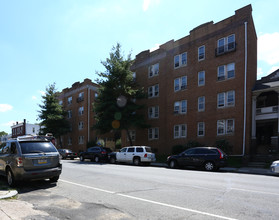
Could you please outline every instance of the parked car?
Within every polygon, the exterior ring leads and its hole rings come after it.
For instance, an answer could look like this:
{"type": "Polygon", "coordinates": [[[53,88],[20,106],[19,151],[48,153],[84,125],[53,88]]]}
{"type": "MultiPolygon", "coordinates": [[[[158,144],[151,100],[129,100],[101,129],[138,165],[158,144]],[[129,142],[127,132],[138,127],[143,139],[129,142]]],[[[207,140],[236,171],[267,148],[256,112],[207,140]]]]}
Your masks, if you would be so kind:
{"type": "Polygon", "coordinates": [[[168,157],[167,160],[168,165],[170,168],[183,167],[190,166],[202,168],[208,171],[218,170],[221,166],[222,167],[226,166],[227,162],[227,156],[221,149],[214,147],[195,147],[197,148],[192,148],[188,149],[181,153],[177,155],[173,155],[168,157]]]}
{"type": "Polygon", "coordinates": [[[156,158],[154,153],[152,153],[151,147],[145,146],[131,146],[127,147],[121,148],[119,152],[109,154],[109,159],[111,163],[120,162],[128,163],[132,163],[135,165],[139,165],[142,163],[149,164],[156,161],[156,158]]]}
{"type": "Polygon", "coordinates": [[[5,144],[0,150],[0,174],[6,176],[7,180],[9,186],[15,186],[17,182],[25,180],[50,179],[51,182],[57,182],[62,171],[62,165],[60,162],[60,156],[57,150],[53,144],[49,140],[40,138],[38,139],[31,136],[24,137],[19,137],[15,139],[9,140],[5,144]]]}
{"type": "Polygon", "coordinates": [[[108,160],[108,153],[112,152],[110,148],[95,146],[96,147],[92,147],[88,148],[85,152],[80,153],[80,161],[84,161],[86,159],[90,159],[90,160],[95,162],[106,161],[108,160]]]}
{"type": "Polygon", "coordinates": [[[272,172],[275,173],[279,173],[279,160],[275,161],[271,164],[271,168],[270,166],[272,172]]]}
{"type": "Polygon", "coordinates": [[[66,158],[74,159],[78,157],[77,153],[72,151],[73,150],[67,149],[58,149],[58,151],[60,154],[63,160],[64,159],[68,159],[66,158]]]}

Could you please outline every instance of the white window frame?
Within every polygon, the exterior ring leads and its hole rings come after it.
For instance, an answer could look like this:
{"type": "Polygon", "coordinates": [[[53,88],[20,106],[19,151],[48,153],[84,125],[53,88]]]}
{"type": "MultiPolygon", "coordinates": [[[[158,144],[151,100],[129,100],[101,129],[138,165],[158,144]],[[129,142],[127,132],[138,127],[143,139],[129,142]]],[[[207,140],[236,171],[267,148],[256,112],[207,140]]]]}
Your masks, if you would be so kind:
{"type": "Polygon", "coordinates": [[[198,61],[206,60],[205,59],[205,45],[203,45],[199,47],[198,50],[198,61]]]}
{"type": "Polygon", "coordinates": [[[159,128],[157,127],[155,128],[149,128],[148,131],[148,139],[151,140],[158,140],[159,138],[159,128]]]}
{"type": "MultiPolygon", "coordinates": [[[[134,130],[129,130],[130,138],[131,136],[132,141],[136,141],[136,131],[134,130]]],[[[129,138],[127,134],[127,141],[129,141],[129,138]]]]}
{"type": "Polygon", "coordinates": [[[159,106],[152,106],[154,107],[149,107],[148,110],[148,118],[151,119],[155,119],[159,118],[159,106]]]}
{"type": "Polygon", "coordinates": [[[230,64],[218,66],[217,71],[217,79],[218,81],[222,81],[235,78],[235,63],[228,63],[230,64]],[[232,73],[233,71],[233,75],[231,76],[229,76],[230,71],[232,73]],[[221,69],[223,69],[222,73],[221,70],[221,69]]]}
{"type": "Polygon", "coordinates": [[[72,138],[70,137],[68,137],[68,145],[72,145],[72,138]]]}
{"type": "Polygon", "coordinates": [[[221,119],[223,120],[218,120],[217,123],[217,134],[218,136],[225,135],[229,135],[234,133],[234,131],[235,127],[234,129],[235,120],[233,119],[221,119]],[[231,125],[229,124],[232,123],[231,125]],[[222,129],[219,129],[220,128],[222,129]],[[220,132],[221,131],[223,132],[220,132]]]}
{"type": "Polygon", "coordinates": [[[186,124],[182,124],[180,125],[175,125],[174,128],[174,139],[182,138],[186,138],[187,136],[187,126],[186,124]]]}
{"type": "Polygon", "coordinates": [[[78,124],[78,130],[80,130],[84,129],[84,122],[82,121],[81,120],[78,124]]]}
{"type": "Polygon", "coordinates": [[[84,136],[79,136],[78,139],[78,143],[80,144],[84,144],[84,136]]]}
{"type": "Polygon", "coordinates": [[[159,84],[158,84],[148,87],[148,98],[152,98],[160,96],[159,95],[159,84]]]}
{"type": "Polygon", "coordinates": [[[68,110],[68,118],[72,118],[72,110],[68,110]]]}
{"type": "Polygon", "coordinates": [[[159,73],[159,63],[155,63],[157,64],[154,64],[150,66],[149,65],[148,72],[148,77],[150,78],[158,75],[159,73]]]}
{"type": "Polygon", "coordinates": [[[203,122],[198,122],[197,127],[197,136],[200,137],[204,137],[205,135],[205,123],[203,122]]]}
{"type": "Polygon", "coordinates": [[[232,90],[231,91],[219,93],[217,95],[217,108],[234,107],[235,105],[235,92],[236,91],[232,90]]]}
{"type": "Polygon", "coordinates": [[[180,100],[182,101],[178,101],[174,102],[174,114],[187,114],[187,100],[180,100]]]}
{"type": "Polygon", "coordinates": [[[185,53],[179,54],[174,56],[174,69],[181,68],[179,67],[187,66],[187,58],[188,60],[187,56],[187,52],[183,52],[185,53]]]}
{"type": "Polygon", "coordinates": [[[218,39],[217,44],[217,54],[223,54],[227,52],[235,50],[235,34],[232,34],[228,36],[223,38],[218,39]],[[229,44],[233,44],[233,48],[228,48],[230,47],[229,44]],[[231,37],[233,37],[233,41],[231,42],[229,42],[231,37]],[[220,52],[219,53],[219,48],[223,48],[224,49],[220,52]]]}
{"type": "Polygon", "coordinates": [[[84,107],[82,105],[80,108],[79,106],[78,115],[80,116],[84,114],[84,107]]]}
{"type": "Polygon", "coordinates": [[[198,112],[202,112],[205,111],[205,96],[200,96],[202,97],[198,97],[198,112]]]}
{"type": "Polygon", "coordinates": [[[205,71],[202,71],[198,72],[198,86],[204,86],[205,84],[205,71]]]}
{"type": "Polygon", "coordinates": [[[67,101],[68,105],[72,104],[72,97],[68,97],[67,101]]]}
{"type": "Polygon", "coordinates": [[[184,76],[174,79],[174,92],[179,92],[177,91],[185,90],[187,87],[187,76],[184,76]]]}

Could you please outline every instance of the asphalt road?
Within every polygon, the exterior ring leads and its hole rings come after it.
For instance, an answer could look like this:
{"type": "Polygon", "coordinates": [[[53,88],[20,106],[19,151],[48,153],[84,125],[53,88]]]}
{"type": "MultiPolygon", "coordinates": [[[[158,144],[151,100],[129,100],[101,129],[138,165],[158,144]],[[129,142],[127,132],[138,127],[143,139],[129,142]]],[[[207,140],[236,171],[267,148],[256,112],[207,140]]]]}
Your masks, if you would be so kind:
{"type": "Polygon", "coordinates": [[[165,168],[151,167],[146,166],[140,167],[124,165],[100,164],[67,160],[63,160],[63,172],[57,184],[50,184],[45,181],[27,183],[18,188],[19,194],[18,199],[33,204],[34,208],[46,214],[31,219],[48,219],[52,220],[61,219],[136,219],[194,219],[198,220],[205,219],[275,219],[279,219],[279,178],[274,176],[253,175],[222,172],[206,172],[195,170],[177,169],[173,170],[165,168]]]}

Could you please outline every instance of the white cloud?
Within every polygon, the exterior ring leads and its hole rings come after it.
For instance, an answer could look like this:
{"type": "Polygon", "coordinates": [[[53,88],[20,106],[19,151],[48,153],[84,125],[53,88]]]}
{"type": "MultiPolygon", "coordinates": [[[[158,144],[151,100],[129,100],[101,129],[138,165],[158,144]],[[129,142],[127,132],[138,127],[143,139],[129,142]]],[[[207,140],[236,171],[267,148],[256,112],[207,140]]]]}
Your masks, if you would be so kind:
{"type": "Polygon", "coordinates": [[[264,73],[262,68],[260,67],[258,67],[257,70],[257,78],[259,79],[264,76],[264,73]]]}
{"type": "Polygon", "coordinates": [[[0,104],[0,112],[5,112],[9,111],[13,109],[13,106],[12,106],[8,104],[0,104]]]}
{"type": "Polygon", "coordinates": [[[8,127],[15,125],[16,123],[16,121],[9,121],[9,122],[1,124],[3,126],[10,126],[8,127]]]}
{"type": "Polygon", "coordinates": [[[32,100],[37,100],[37,97],[36,96],[32,96],[32,100]]]}
{"type": "Polygon", "coordinates": [[[156,4],[157,6],[160,2],[160,0],[143,0],[143,4],[142,7],[143,11],[147,11],[148,10],[150,6],[156,4]]]}
{"type": "Polygon", "coordinates": [[[279,69],[279,66],[273,66],[269,71],[268,73],[272,73],[277,70],[279,69]]]}
{"type": "Polygon", "coordinates": [[[267,63],[270,65],[272,65],[279,64],[279,58],[278,54],[279,48],[279,32],[275,32],[270,34],[269,33],[259,36],[258,41],[258,59],[267,63]]]}
{"type": "Polygon", "coordinates": [[[152,52],[158,49],[159,49],[160,44],[155,44],[155,46],[150,49],[150,52],[152,52]]]}
{"type": "Polygon", "coordinates": [[[43,96],[47,95],[46,94],[46,92],[44,91],[39,91],[39,93],[43,96]]]}

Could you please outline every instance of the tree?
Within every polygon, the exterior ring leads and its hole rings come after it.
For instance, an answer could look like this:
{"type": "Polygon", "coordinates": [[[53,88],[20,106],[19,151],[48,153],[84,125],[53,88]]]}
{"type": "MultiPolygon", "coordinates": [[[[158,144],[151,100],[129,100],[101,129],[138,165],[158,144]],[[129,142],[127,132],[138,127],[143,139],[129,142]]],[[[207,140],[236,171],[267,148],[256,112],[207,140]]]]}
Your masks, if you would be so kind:
{"type": "Polygon", "coordinates": [[[142,109],[143,105],[136,104],[135,100],[139,100],[146,97],[143,88],[139,88],[133,77],[133,72],[130,70],[133,63],[130,53],[126,60],[121,52],[121,47],[118,43],[115,48],[113,47],[109,57],[105,61],[101,62],[107,71],[103,72],[99,72],[97,73],[100,78],[97,82],[100,86],[99,90],[99,94],[94,103],[94,110],[96,123],[92,128],[97,130],[102,134],[112,131],[126,130],[129,140],[132,146],[132,140],[129,131],[130,128],[144,128],[148,127],[144,120],[143,115],[139,114],[138,110],[142,109]]]}
{"type": "Polygon", "coordinates": [[[7,135],[8,135],[6,132],[2,131],[0,133],[0,137],[7,135]]]}
{"type": "Polygon", "coordinates": [[[40,123],[42,127],[41,132],[44,134],[48,133],[52,133],[54,137],[58,138],[59,140],[60,145],[61,143],[61,135],[63,135],[70,131],[70,125],[66,118],[67,113],[63,109],[63,108],[59,103],[58,97],[59,93],[57,92],[55,87],[55,83],[54,83],[47,88],[46,89],[46,94],[42,96],[43,102],[43,104],[38,106],[42,109],[39,112],[39,119],[43,121],[40,123]]]}

